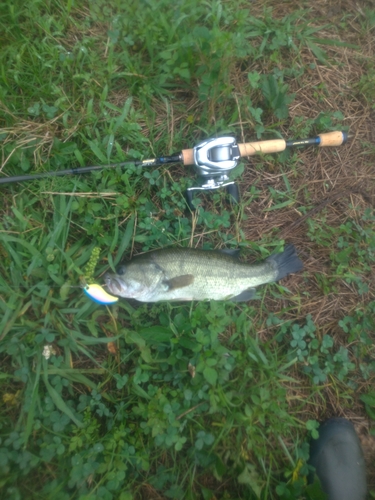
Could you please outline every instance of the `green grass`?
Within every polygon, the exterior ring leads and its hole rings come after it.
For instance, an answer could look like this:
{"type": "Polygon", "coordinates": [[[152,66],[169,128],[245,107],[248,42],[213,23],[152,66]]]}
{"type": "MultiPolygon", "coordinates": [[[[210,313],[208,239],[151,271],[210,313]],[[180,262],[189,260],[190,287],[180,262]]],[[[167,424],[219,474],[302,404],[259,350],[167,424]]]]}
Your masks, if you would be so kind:
{"type": "MultiPolygon", "coordinates": [[[[365,203],[346,198],[333,208],[325,205],[317,214],[314,208],[343,174],[322,178],[316,166],[319,157],[334,166],[342,164],[336,150],[302,152],[295,150],[246,162],[236,172],[243,196],[239,207],[231,207],[222,192],[196,196],[196,213],[188,211],[183,192],[195,183],[193,170],[178,165],[154,170],[137,167],[106,170],[79,177],[67,177],[3,186],[0,225],[0,496],[9,500],[28,499],[126,500],[146,498],[227,499],[320,498],[315,485],[306,486],[308,439],[316,437],[318,422],[336,412],[362,420],[374,432],[374,303],[375,216],[365,203]],[[104,272],[132,254],[170,245],[241,248],[244,258],[261,259],[282,248],[286,223],[307,215],[302,234],[295,242],[307,269],[293,281],[261,288],[258,300],[247,304],[211,303],[141,305],[124,300],[111,307],[98,306],[85,297],[80,286],[85,278],[101,283],[104,272]],[[48,345],[54,351],[48,361],[42,353],[48,345]]],[[[372,103],[371,70],[339,95],[330,92],[330,82],[313,83],[308,109],[297,92],[326,68],[346,68],[331,52],[350,49],[359,65],[364,61],[358,48],[372,33],[374,12],[368,9],[366,21],[349,12],[336,25],[315,17],[309,10],[279,12],[248,2],[195,2],[191,0],[134,2],[18,1],[0,4],[2,47],[0,58],[0,138],[2,149],[1,174],[12,175],[147,158],[179,151],[215,134],[235,133],[239,141],[280,137],[301,138],[339,128],[347,129],[353,94],[365,108],[372,103]],[[359,23],[355,40],[345,37],[350,23],[359,23]],[[334,106],[337,98],[346,104],[339,109],[334,106]]],[[[364,178],[374,150],[364,138],[359,172],[364,178]]]]}

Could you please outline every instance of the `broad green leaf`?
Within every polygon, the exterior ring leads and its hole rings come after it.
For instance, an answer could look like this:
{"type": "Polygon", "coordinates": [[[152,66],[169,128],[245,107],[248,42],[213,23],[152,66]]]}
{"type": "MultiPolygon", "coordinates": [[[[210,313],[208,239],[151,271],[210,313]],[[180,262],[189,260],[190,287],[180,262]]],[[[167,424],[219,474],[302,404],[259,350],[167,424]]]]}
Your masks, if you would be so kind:
{"type": "Polygon", "coordinates": [[[288,206],[293,205],[295,202],[295,200],[287,200],[287,201],[279,203],[270,207],[271,208],[265,208],[264,211],[272,211],[287,207],[288,206]]]}
{"type": "Polygon", "coordinates": [[[256,496],[256,498],[260,499],[263,485],[265,480],[262,480],[256,470],[255,465],[247,463],[243,471],[238,477],[238,482],[241,484],[246,484],[250,486],[256,496]]]}
{"type": "Polygon", "coordinates": [[[26,424],[25,428],[24,441],[26,447],[28,440],[33,428],[35,413],[36,406],[39,398],[39,382],[41,370],[41,357],[39,353],[39,355],[36,364],[35,380],[34,381],[32,390],[30,406],[28,407],[26,424]]]}
{"type": "Polygon", "coordinates": [[[217,381],[218,376],[217,372],[214,368],[210,367],[205,367],[203,371],[204,379],[205,377],[206,381],[212,385],[215,385],[217,381]]]}
{"type": "Polygon", "coordinates": [[[134,343],[140,348],[144,348],[146,344],[145,345],[145,340],[136,332],[125,329],[123,331],[125,334],[125,339],[127,343],[134,343]]]}
{"type": "Polygon", "coordinates": [[[114,264],[116,267],[118,263],[119,263],[122,258],[125,251],[128,247],[130,243],[134,230],[134,225],[135,219],[134,214],[129,220],[127,224],[117,252],[116,257],[114,260],[114,264]]]}
{"type": "Polygon", "coordinates": [[[93,141],[88,141],[88,143],[92,151],[95,155],[103,164],[104,166],[107,162],[107,159],[96,143],[93,141]]]}
{"type": "Polygon", "coordinates": [[[138,332],[140,337],[146,341],[147,343],[156,344],[167,342],[174,336],[172,332],[169,328],[159,326],[156,326],[143,329],[138,332]]]}
{"type": "Polygon", "coordinates": [[[116,119],[115,125],[113,129],[113,130],[114,135],[117,131],[122,125],[125,119],[129,112],[131,105],[132,101],[132,97],[129,97],[126,101],[123,108],[121,115],[116,119]]]}
{"type": "Polygon", "coordinates": [[[47,361],[43,358],[43,366],[44,370],[43,374],[44,382],[50,397],[58,409],[69,417],[78,427],[83,428],[84,424],[78,419],[64,401],[60,395],[49,382],[48,377],[48,366],[47,361]]]}
{"type": "Polygon", "coordinates": [[[364,394],[360,396],[361,401],[370,406],[374,406],[375,409],[375,392],[369,392],[371,393],[364,394]]]}

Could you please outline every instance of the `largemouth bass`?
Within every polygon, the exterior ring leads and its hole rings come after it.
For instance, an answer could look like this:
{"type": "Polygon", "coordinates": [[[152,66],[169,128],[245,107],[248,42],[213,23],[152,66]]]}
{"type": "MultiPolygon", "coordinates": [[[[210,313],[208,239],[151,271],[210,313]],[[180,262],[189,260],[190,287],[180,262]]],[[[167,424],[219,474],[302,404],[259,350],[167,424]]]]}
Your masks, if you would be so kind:
{"type": "Polygon", "coordinates": [[[117,274],[105,274],[105,282],[111,294],[122,297],[135,299],[142,302],[174,301],[214,300],[248,301],[253,297],[257,286],[279,280],[291,273],[301,270],[304,266],[297,255],[293,245],[288,245],[282,253],[274,254],[261,263],[253,265],[243,262],[225,252],[194,249],[172,248],[152,251],[134,258],[117,269],[117,274]]]}

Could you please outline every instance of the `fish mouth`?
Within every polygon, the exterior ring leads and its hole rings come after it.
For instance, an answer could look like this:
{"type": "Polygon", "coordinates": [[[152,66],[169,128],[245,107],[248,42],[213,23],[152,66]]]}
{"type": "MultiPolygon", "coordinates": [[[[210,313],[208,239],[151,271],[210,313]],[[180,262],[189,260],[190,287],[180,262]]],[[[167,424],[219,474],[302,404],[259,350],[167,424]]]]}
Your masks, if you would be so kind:
{"type": "Polygon", "coordinates": [[[116,295],[120,295],[121,297],[124,288],[122,283],[116,276],[109,274],[104,275],[104,280],[110,292],[116,295]]]}

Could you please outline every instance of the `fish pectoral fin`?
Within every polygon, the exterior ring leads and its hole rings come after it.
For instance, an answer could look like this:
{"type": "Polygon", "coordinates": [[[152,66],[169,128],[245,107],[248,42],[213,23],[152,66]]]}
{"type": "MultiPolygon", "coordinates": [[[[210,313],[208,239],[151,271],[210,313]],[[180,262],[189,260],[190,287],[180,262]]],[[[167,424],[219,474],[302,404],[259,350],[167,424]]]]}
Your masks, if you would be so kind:
{"type": "Polygon", "coordinates": [[[177,289],[186,287],[190,285],[194,282],[194,275],[190,274],[186,274],[188,275],[183,275],[175,277],[165,281],[164,284],[168,287],[167,290],[169,291],[177,289]]]}
{"type": "Polygon", "coordinates": [[[250,300],[253,299],[256,293],[256,289],[254,288],[250,288],[242,292],[238,295],[231,298],[229,300],[233,302],[245,302],[250,300]]]}

